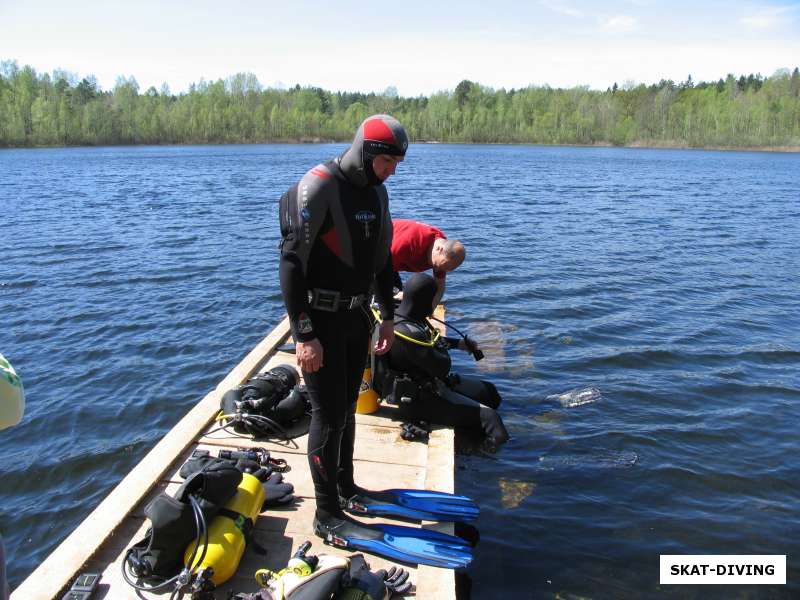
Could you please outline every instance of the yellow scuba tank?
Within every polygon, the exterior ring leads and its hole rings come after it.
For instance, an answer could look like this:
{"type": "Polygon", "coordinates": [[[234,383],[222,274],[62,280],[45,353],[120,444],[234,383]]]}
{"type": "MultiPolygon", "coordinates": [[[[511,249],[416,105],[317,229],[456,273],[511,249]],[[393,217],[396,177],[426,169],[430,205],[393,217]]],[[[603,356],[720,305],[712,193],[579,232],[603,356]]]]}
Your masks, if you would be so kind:
{"type": "Polygon", "coordinates": [[[372,386],[372,371],[369,362],[363,373],[356,408],[356,412],[360,414],[368,414],[373,413],[379,409],[379,398],[377,393],[372,386]]]}
{"type": "MultiPolygon", "coordinates": [[[[210,579],[214,585],[219,586],[234,575],[244,552],[246,543],[245,527],[250,527],[246,522],[254,523],[265,500],[265,493],[260,479],[248,473],[243,473],[243,477],[234,496],[224,505],[223,509],[238,514],[235,520],[231,517],[219,513],[211,522],[208,529],[208,547],[203,561],[198,565],[197,559],[190,567],[200,572],[206,568],[211,568],[213,572],[210,579]]],[[[184,556],[184,563],[189,561],[196,542],[194,539],[188,546],[184,556]]],[[[202,542],[196,554],[198,560],[202,554],[203,547],[202,542]]]]}

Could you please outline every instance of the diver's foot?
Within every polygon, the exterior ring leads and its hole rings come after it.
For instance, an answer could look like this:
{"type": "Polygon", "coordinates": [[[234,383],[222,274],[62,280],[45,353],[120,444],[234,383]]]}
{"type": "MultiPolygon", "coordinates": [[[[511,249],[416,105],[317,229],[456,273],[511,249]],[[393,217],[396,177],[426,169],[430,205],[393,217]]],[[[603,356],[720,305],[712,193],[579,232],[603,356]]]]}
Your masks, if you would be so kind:
{"type": "Polygon", "coordinates": [[[333,546],[348,547],[347,538],[368,539],[378,539],[382,537],[382,533],[345,516],[322,515],[316,514],[313,523],[314,534],[333,546]]]}
{"type": "Polygon", "coordinates": [[[374,491],[354,486],[349,493],[340,492],[339,499],[340,508],[344,511],[356,514],[370,516],[376,516],[370,513],[369,506],[373,504],[383,504],[396,502],[396,497],[391,494],[379,491],[374,491]]]}

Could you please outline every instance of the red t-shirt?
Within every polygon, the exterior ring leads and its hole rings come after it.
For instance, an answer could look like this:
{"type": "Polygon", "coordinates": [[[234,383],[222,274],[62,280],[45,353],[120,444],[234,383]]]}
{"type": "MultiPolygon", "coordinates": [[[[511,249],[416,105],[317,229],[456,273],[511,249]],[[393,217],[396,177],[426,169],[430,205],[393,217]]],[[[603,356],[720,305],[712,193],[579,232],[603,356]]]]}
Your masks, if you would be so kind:
{"type": "MultiPolygon", "coordinates": [[[[414,272],[421,272],[433,268],[430,259],[430,250],[437,238],[447,239],[444,233],[435,227],[426,224],[404,219],[393,219],[393,237],[391,249],[393,267],[395,271],[414,272]]],[[[441,279],[445,278],[446,272],[434,271],[434,277],[441,279]]]]}

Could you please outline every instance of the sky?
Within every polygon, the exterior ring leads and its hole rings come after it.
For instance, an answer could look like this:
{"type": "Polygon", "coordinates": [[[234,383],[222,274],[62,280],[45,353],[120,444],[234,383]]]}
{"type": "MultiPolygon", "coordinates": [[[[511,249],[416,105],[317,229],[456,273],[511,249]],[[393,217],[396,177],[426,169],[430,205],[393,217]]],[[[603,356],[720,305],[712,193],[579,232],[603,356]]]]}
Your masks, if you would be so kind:
{"type": "Polygon", "coordinates": [[[201,80],[214,80],[242,72],[254,73],[264,87],[317,86],[333,91],[382,92],[392,85],[401,96],[419,96],[452,89],[464,78],[498,90],[546,84],[555,87],[588,86],[596,90],[632,82],[651,84],[663,79],[717,80],[728,73],[772,75],[777,69],[800,67],[800,1],[621,0],[606,2],[571,0],[426,0],[312,2],[304,0],[192,0],[124,0],[0,0],[0,60],[15,60],[42,73],[62,69],[81,77],[94,75],[103,89],[112,89],[118,76],[135,77],[142,91],[166,83],[174,94],[201,80]]]}

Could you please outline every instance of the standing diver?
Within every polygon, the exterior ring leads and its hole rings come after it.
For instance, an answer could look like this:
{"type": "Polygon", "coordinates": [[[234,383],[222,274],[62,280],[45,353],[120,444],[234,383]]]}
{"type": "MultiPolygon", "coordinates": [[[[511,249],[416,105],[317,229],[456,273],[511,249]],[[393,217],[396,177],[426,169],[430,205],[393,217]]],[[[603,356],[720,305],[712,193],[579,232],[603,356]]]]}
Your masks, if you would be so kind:
{"type": "Polygon", "coordinates": [[[494,385],[486,381],[450,373],[452,363],[447,349],[455,347],[470,349],[466,339],[440,337],[426,319],[432,315],[432,300],[437,291],[436,281],[427,274],[418,273],[411,276],[404,285],[403,299],[396,311],[395,341],[389,352],[377,358],[373,384],[380,396],[397,405],[403,418],[412,421],[422,421],[482,432],[489,447],[495,448],[506,442],[510,436],[496,410],[502,400],[494,385]]]}
{"type": "MultiPolygon", "coordinates": [[[[340,156],[310,169],[280,200],[281,241],[280,278],[282,292],[296,346],[296,357],[303,374],[312,407],[308,444],[308,459],[316,496],[315,533],[333,545],[380,554],[399,561],[454,568],[466,566],[472,558],[468,543],[459,538],[419,528],[363,524],[344,515],[340,497],[367,496],[371,493],[356,486],[353,475],[353,455],[355,436],[355,407],[369,345],[371,322],[366,304],[373,285],[381,317],[375,351],[378,355],[387,352],[393,343],[392,265],[390,255],[392,230],[387,191],[383,184],[404,158],[408,144],[406,132],[397,120],[384,114],[366,118],[357,131],[352,145],[340,156]]],[[[413,496],[408,501],[413,509],[420,501],[413,496]]],[[[392,500],[405,500],[400,494],[392,500]]]]}

